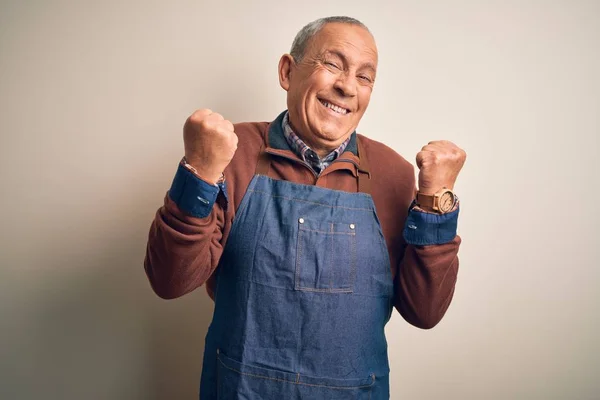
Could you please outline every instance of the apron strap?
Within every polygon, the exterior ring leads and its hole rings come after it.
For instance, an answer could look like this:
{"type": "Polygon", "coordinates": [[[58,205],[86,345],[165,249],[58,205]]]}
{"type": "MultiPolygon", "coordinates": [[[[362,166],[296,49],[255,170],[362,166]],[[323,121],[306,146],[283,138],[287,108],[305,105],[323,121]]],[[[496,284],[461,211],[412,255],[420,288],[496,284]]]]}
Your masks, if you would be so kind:
{"type": "Polygon", "coordinates": [[[371,177],[369,165],[368,160],[361,141],[357,135],[358,154],[360,162],[357,173],[358,177],[358,191],[367,194],[371,194],[371,177]]]}
{"type": "MultiPolygon", "coordinates": [[[[361,142],[357,136],[358,153],[360,161],[360,165],[358,168],[357,176],[358,186],[358,191],[367,194],[371,194],[371,188],[370,181],[371,177],[368,160],[361,142]]],[[[260,175],[268,176],[269,168],[270,170],[271,157],[265,150],[265,146],[263,142],[258,158],[255,174],[260,175]]]]}
{"type": "Polygon", "coordinates": [[[255,172],[256,175],[261,175],[268,176],[268,174],[270,167],[270,155],[265,151],[265,147],[264,142],[261,147],[255,172]]]}

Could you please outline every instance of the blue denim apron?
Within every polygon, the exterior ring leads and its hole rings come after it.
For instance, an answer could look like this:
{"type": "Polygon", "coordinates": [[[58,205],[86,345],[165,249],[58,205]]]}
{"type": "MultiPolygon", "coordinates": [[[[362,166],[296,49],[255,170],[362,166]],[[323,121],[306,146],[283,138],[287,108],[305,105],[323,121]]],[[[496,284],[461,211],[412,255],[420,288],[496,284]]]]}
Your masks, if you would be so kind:
{"type": "MultiPolygon", "coordinates": [[[[358,193],[343,192],[268,178],[269,156],[263,152],[257,170],[238,209],[218,270],[214,314],[206,339],[200,393],[201,400],[260,399],[272,400],[303,399],[375,399],[389,399],[389,368],[384,327],[391,315],[393,288],[388,252],[371,196],[367,193],[369,176],[358,173],[358,193]]],[[[366,164],[364,153],[358,143],[362,167],[366,164]]]]}

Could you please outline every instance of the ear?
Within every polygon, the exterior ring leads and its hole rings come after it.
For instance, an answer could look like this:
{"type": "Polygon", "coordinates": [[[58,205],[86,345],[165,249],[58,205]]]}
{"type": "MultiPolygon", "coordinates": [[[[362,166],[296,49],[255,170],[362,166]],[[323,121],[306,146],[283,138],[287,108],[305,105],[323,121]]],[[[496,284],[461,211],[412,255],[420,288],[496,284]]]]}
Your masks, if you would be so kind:
{"type": "Polygon", "coordinates": [[[284,54],[280,59],[278,69],[280,86],[286,91],[288,91],[290,86],[290,82],[292,70],[295,65],[295,62],[293,58],[290,54],[284,54]]]}

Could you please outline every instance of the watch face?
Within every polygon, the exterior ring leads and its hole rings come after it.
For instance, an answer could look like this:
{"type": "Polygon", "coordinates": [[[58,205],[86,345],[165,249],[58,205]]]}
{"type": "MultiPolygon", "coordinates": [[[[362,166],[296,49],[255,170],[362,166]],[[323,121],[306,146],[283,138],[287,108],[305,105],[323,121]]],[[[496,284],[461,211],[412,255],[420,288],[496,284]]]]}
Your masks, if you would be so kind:
{"type": "Polygon", "coordinates": [[[455,201],[453,193],[449,191],[447,191],[440,196],[439,203],[439,207],[440,211],[445,212],[452,210],[455,201]]]}

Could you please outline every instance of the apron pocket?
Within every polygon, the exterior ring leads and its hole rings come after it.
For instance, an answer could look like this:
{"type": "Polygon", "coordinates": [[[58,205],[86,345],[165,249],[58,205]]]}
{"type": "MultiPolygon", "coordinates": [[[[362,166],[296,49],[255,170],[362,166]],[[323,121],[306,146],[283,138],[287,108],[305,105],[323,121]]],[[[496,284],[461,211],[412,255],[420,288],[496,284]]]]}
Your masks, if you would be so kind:
{"type": "Polygon", "coordinates": [[[322,221],[299,218],[298,223],[298,234],[295,277],[295,289],[316,292],[337,292],[348,293],[353,292],[356,275],[356,226],[353,222],[343,223],[322,221]]]}
{"type": "Polygon", "coordinates": [[[376,379],[374,374],[360,379],[338,379],[309,377],[297,374],[244,364],[225,356],[222,352],[217,351],[218,373],[218,400],[229,400],[241,398],[246,399],[264,399],[269,400],[292,399],[364,400],[370,399],[370,394],[376,379]]]}

